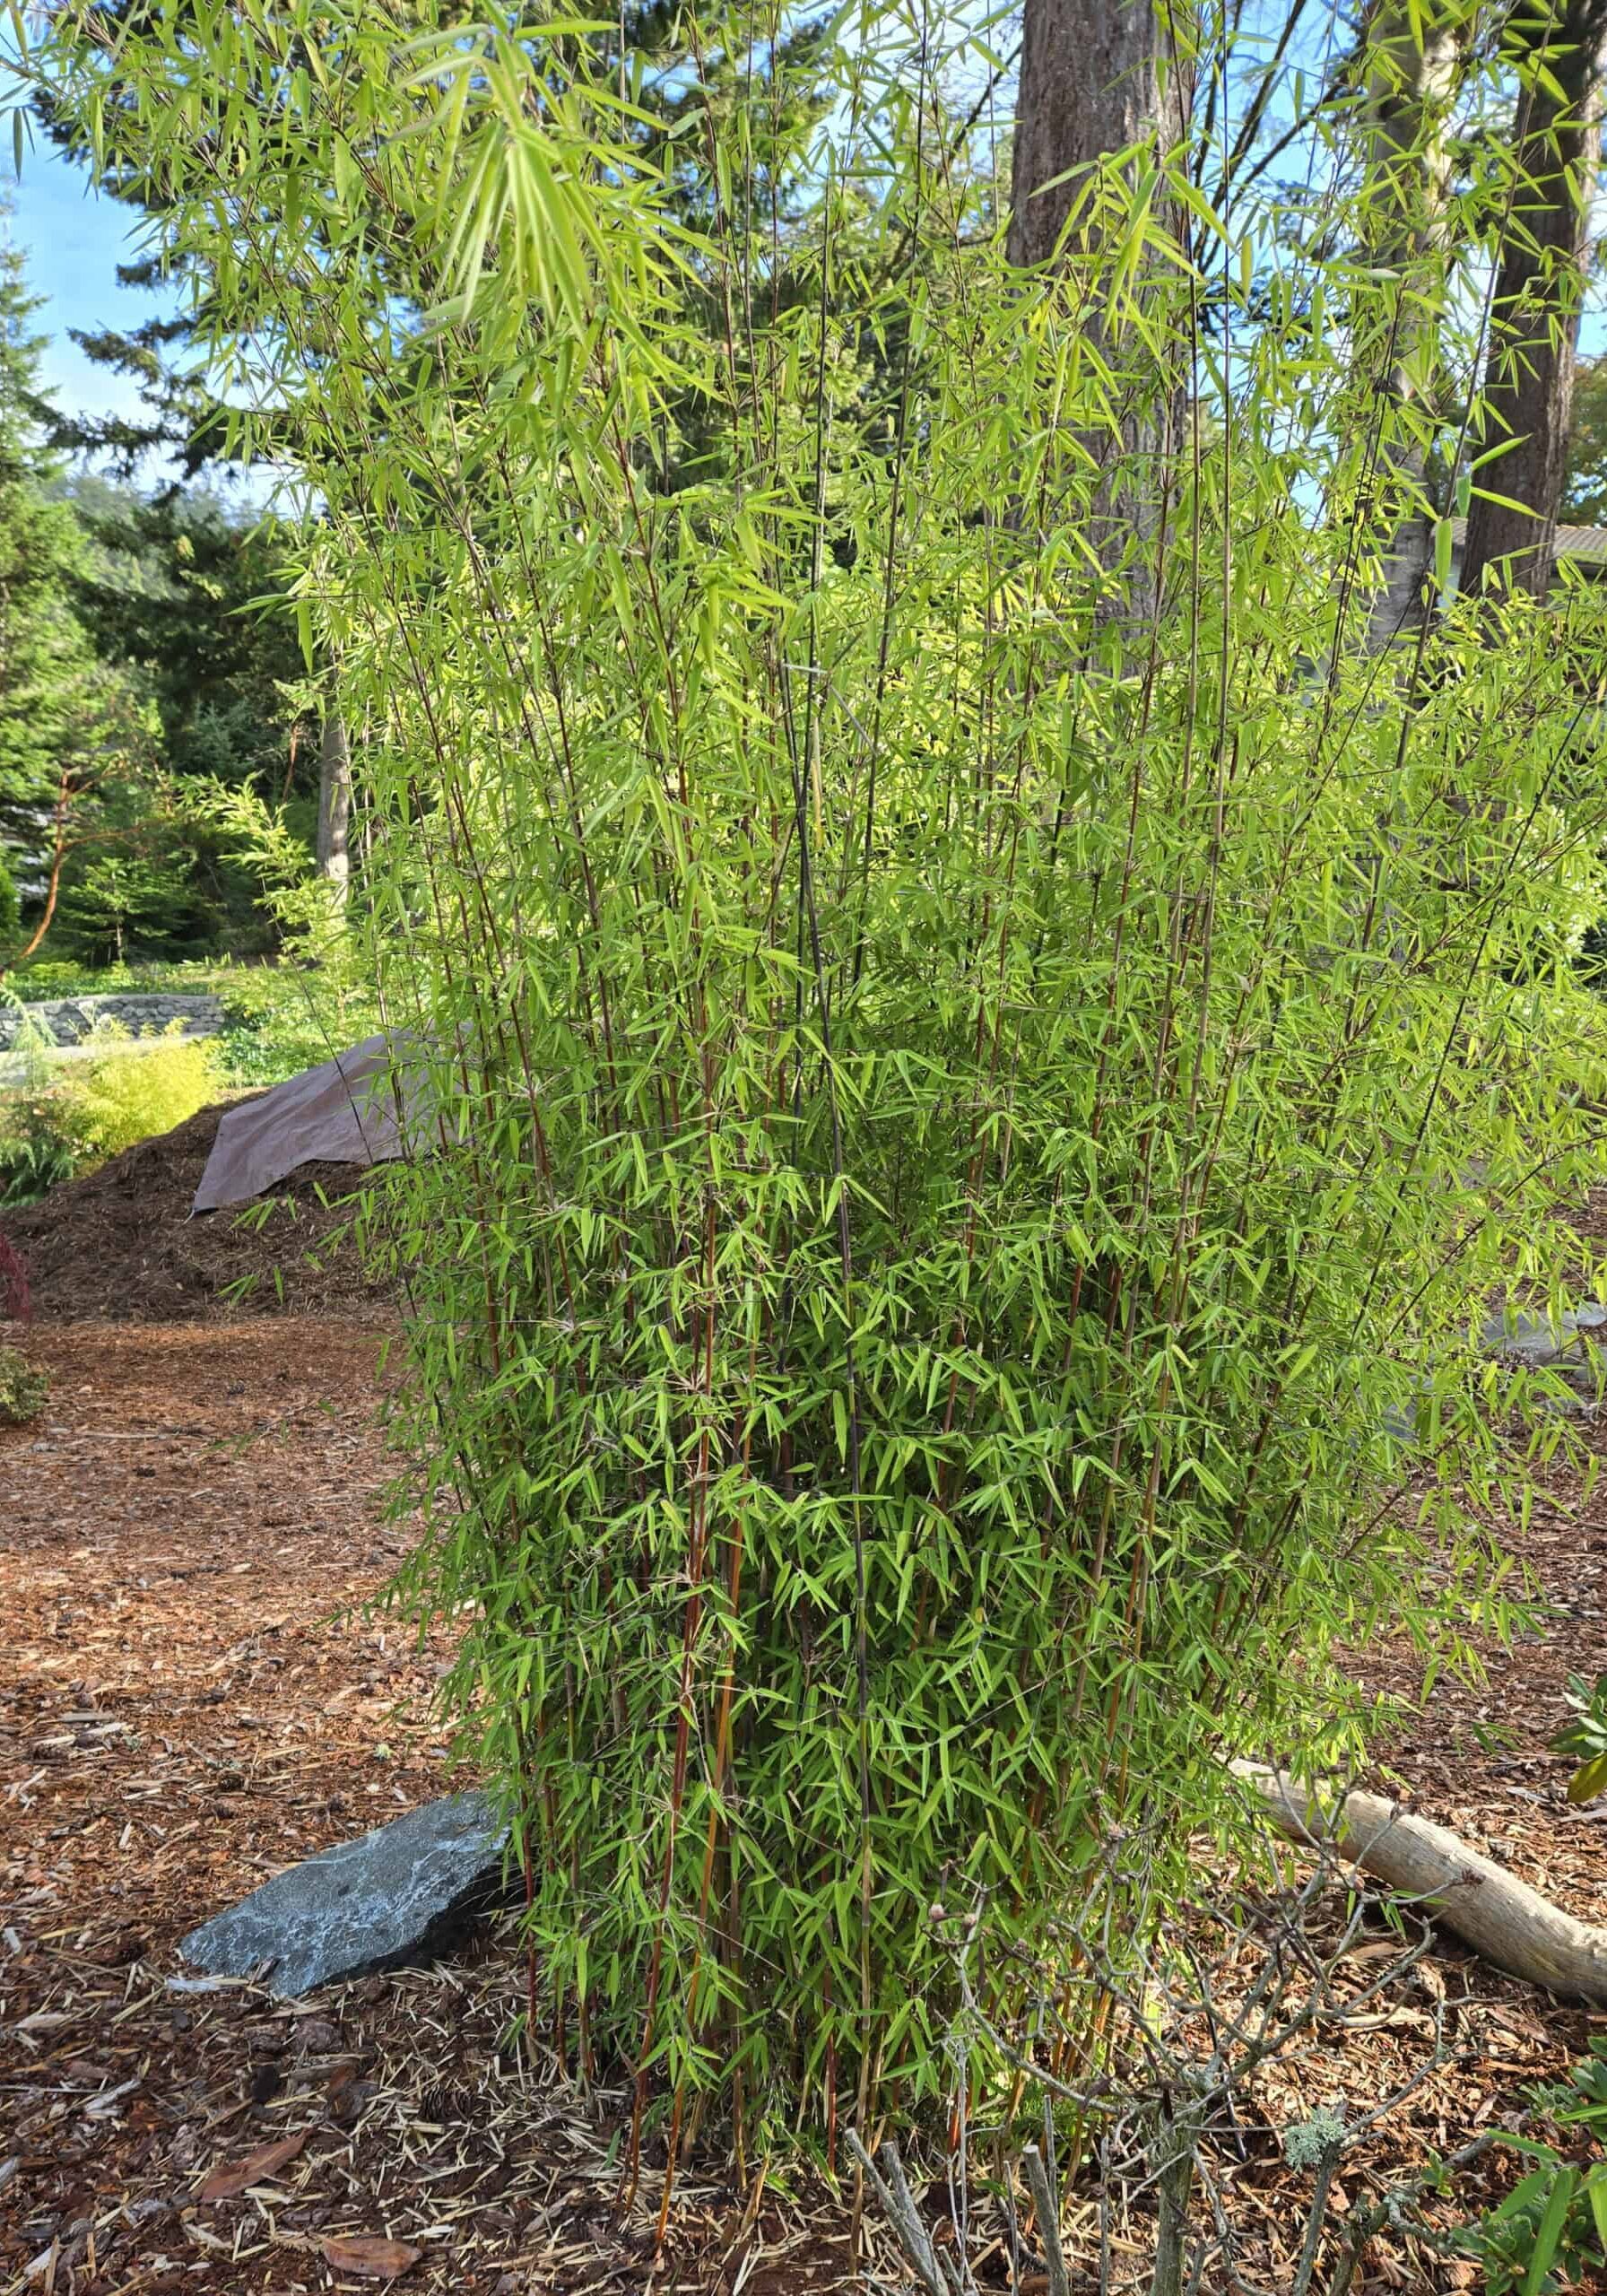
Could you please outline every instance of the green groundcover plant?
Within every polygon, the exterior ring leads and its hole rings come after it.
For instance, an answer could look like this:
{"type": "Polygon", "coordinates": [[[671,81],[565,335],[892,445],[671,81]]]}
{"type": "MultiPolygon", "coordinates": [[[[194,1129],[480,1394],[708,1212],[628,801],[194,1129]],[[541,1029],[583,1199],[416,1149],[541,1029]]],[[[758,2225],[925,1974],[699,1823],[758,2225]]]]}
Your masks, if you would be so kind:
{"type": "Polygon", "coordinates": [[[1572,2066],[1566,2082],[1539,2085],[1527,2092],[1528,2125],[1549,2122],[1575,2159],[1535,2135],[1505,2131],[1499,2142],[1537,2164],[1520,2178],[1503,2201],[1464,2233],[1462,2244],[1479,2258],[1489,2296],[1549,2296],[1561,2288],[1586,2285],[1607,2266],[1607,2162],[1602,2157],[1603,2130],[1607,2128],[1607,2044],[1593,2036],[1587,2057],[1572,2066]]]}
{"type": "MultiPolygon", "coordinates": [[[[1566,1422],[1519,1423],[1472,1339],[1492,1287],[1551,1280],[1557,1202],[1590,1168],[1603,1032],[1568,961],[1597,903],[1602,609],[1588,595],[1449,623],[1396,659],[1359,645],[1368,575],[1394,516],[1359,355],[1377,276],[1284,232],[1220,224],[1183,156],[1122,154],[1088,173],[1054,283],[1010,274],[995,170],[944,93],[967,30],[869,9],[840,23],[829,119],[785,105],[761,22],[731,26],[747,98],[684,105],[668,143],[596,25],[371,0],[160,0],[115,36],[92,6],[58,9],[31,64],[114,165],[147,171],[165,245],[192,267],[210,356],[253,405],[234,443],[293,458],[321,520],[297,580],[308,660],[332,662],[355,723],[366,912],[388,1020],[409,1031],[440,1104],[440,1144],[375,1196],[374,1242],[407,1280],[411,1439],[430,1525],[400,1598],[463,1625],[446,1699],[513,1813],[532,1952],[531,2018],[569,2065],[633,2070],[639,2105],[755,2143],[928,2109],[948,2092],[953,1996],[935,1902],[982,1925],[977,1978],[1003,2031],[1112,1830],[1161,1815],[1172,1847],[1232,1819],[1223,1756],[1352,1752],[1365,1716],[1331,1654],[1388,1631],[1453,1663],[1456,1621],[1499,1626],[1506,1596],[1494,1528],[1566,1422]]],[[[1103,1909],[1109,1934],[1153,1926],[1168,1900],[1164,1856],[1143,1899],[1103,1909]]]]}
{"type": "Polygon", "coordinates": [[[13,1427],[25,1425],[38,1415],[48,1396],[49,1381],[47,1372],[31,1363],[22,1351],[9,1344],[0,1344],[0,1425],[13,1427]]]}

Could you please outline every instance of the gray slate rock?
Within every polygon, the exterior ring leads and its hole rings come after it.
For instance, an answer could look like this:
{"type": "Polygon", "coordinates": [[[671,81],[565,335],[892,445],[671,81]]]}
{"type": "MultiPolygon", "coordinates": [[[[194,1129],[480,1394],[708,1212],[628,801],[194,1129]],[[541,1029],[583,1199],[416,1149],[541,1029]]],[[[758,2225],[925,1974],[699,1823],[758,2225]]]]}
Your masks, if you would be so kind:
{"type": "Polygon", "coordinates": [[[1484,1350],[1537,1369],[1551,1366],[1565,1356],[1578,1354],[1580,1344],[1570,1318],[1566,1315],[1558,1319],[1524,1310],[1511,1310],[1490,1315],[1481,1330],[1481,1344],[1484,1350]]]}
{"type": "Polygon", "coordinates": [[[1381,1414],[1380,1422],[1381,1431],[1393,1441],[1414,1448],[1420,1441],[1420,1432],[1417,1401],[1414,1396],[1401,1403],[1387,1405],[1381,1414]]]}
{"type": "Polygon", "coordinates": [[[180,1942],[184,1958],[212,1974],[245,1978],[263,1970],[266,1989],[282,1997],[295,1998],[326,1985],[431,1957],[502,1894],[507,1827],[499,1826],[486,1796],[467,1792],[432,1802],[352,1842],[337,1846],[272,1878],[241,1903],[208,1921],[180,1942]]]}

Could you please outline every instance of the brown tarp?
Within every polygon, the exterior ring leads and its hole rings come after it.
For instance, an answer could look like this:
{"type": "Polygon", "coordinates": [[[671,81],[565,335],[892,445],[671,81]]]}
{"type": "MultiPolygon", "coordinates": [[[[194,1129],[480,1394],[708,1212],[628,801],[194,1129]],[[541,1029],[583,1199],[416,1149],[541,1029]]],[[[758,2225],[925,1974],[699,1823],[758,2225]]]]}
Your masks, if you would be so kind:
{"type": "Polygon", "coordinates": [[[313,1161],[365,1166],[434,1146],[433,1099],[421,1062],[386,1035],[378,1035],[224,1113],[192,1205],[193,1213],[243,1204],[261,1196],[299,1167],[313,1161]]]}

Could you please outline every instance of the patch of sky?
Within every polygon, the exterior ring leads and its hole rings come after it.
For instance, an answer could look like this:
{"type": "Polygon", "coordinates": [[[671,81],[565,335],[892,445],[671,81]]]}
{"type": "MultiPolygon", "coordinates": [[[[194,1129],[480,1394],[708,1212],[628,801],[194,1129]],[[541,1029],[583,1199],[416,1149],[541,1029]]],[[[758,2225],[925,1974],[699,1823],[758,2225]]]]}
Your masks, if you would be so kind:
{"type": "MultiPolygon", "coordinates": [[[[64,413],[96,419],[139,419],[143,414],[136,378],[91,358],[74,336],[131,333],[152,320],[177,315],[183,293],[177,283],[167,288],[126,285],[118,272],[147,254],[144,220],[127,205],[95,189],[86,168],[72,161],[37,132],[23,137],[19,173],[9,148],[0,169],[0,231],[22,253],[29,288],[40,300],[32,328],[48,340],[40,361],[40,388],[64,413]]],[[[216,474],[209,483],[244,510],[265,504],[277,482],[274,473],[216,474]]],[[[136,483],[158,487],[176,474],[164,457],[152,455],[136,474],[136,483]]]]}
{"type": "Polygon", "coordinates": [[[43,389],[65,409],[101,417],[135,417],[141,413],[135,379],[92,361],[72,338],[72,332],[128,331],[177,309],[178,293],[163,298],[119,283],[117,269],[138,259],[137,219],[117,202],[93,190],[87,171],[37,135],[23,152],[21,176],[6,187],[12,211],[8,233],[25,256],[30,287],[44,300],[34,325],[50,339],[40,367],[43,389]]]}

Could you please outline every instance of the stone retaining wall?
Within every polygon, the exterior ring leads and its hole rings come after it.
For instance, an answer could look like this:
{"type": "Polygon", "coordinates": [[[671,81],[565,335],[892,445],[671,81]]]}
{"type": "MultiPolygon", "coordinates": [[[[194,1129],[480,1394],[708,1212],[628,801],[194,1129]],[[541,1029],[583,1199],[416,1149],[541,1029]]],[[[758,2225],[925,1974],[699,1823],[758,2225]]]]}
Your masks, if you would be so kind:
{"type": "Polygon", "coordinates": [[[185,1037],[204,1037],[220,1033],[225,1022],[222,1001],[215,996],[145,993],[109,993],[45,1001],[17,1007],[0,1003],[0,1052],[13,1046],[25,1018],[41,1022],[59,1046],[79,1045],[100,1021],[117,1022],[133,1036],[161,1033],[178,1022],[185,1037]]]}

